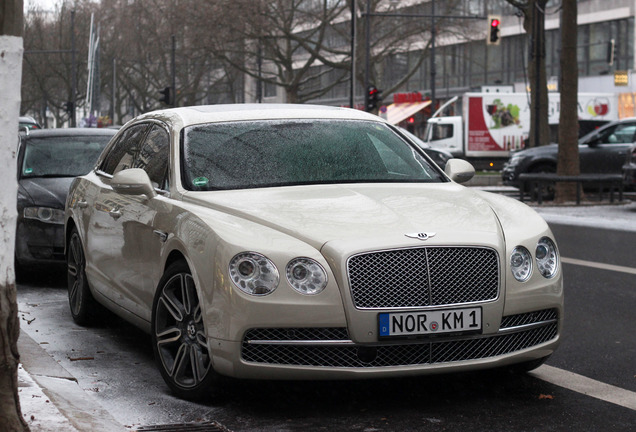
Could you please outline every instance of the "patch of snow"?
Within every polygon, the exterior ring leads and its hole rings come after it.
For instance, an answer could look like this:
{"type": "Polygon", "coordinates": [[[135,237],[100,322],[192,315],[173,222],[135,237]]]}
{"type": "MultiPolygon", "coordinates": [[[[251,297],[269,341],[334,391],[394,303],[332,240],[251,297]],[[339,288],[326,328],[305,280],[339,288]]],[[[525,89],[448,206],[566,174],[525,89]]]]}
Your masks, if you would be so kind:
{"type": "Polygon", "coordinates": [[[32,432],[58,432],[60,431],[77,432],[77,430],[46,396],[38,385],[24,369],[20,365],[18,369],[18,388],[21,410],[24,418],[32,432]]]}
{"type": "Polygon", "coordinates": [[[636,231],[636,202],[632,202],[624,204],[605,205],[539,206],[532,207],[549,223],[555,223],[569,225],[593,227],[627,231],[636,231]]]}

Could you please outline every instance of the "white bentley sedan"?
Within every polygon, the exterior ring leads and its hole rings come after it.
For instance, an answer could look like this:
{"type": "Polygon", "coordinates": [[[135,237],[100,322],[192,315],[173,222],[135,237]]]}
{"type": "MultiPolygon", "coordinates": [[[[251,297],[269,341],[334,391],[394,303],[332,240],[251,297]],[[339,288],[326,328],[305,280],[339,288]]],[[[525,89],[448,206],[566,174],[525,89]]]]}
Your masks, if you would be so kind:
{"type": "Polygon", "coordinates": [[[150,333],[159,369],[168,386],[180,397],[195,399],[222,388],[221,377],[283,379],[339,379],[417,375],[510,366],[525,371],[543,363],[559,345],[563,314],[563,281],[557,245],[547,223],[530,208],[512,199],[460,186],[475,173],[466,161],[451,159],[444,172],[401,132],[378,117],[357,110],[303,105],[219,105],[171,109],[144,114],[125,125],[107,146],[93,171],[73,182],[66,205],[65,224],[69,298],[72,317],[78,324],[89,325],[102,305],[150,333]]]}

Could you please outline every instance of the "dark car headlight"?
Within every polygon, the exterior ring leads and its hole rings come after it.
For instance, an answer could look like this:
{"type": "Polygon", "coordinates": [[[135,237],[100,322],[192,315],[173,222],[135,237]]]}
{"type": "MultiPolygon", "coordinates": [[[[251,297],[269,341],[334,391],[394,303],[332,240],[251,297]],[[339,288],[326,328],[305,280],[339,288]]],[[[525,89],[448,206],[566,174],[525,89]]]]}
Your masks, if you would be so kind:
{"type": "Polygon", "coordinates": [[[506,166],[512,167],[518,165],[525,160],[528,156],[519,154],[520,155],[515,155],[513,154],[510,158],[506,164],[506,166]]]}
{"type": "Polygon", "coordinates": [[[29,219],[33,219],[38,220],[45,223],[58,224],[64,224],[64,210],[56,209],[48,207],[25,207],[23,213],[24,218],[29,219]]]}

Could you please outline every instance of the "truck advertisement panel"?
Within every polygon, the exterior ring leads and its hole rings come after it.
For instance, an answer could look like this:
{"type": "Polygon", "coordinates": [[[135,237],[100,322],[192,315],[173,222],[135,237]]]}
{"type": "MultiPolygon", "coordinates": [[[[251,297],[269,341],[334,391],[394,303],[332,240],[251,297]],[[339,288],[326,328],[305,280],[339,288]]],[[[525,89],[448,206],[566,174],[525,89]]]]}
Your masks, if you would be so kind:
{"type": "MultiPolygon", "coordinates": [[[[469,157],[490,156],[507,156],[510,151],[523,148],[524,142],[529,137],[530,123],[530,95],[523,93],[477,93],[464,95],[465,143],[465,155],[469,157]]],[[[609,121],[618,119],[618,98],[616,94],[582,94],[578,98],[578,112],[579,120],[590,121],[609,121]]],[[[560,95],[556,93],[549,93],[549,124],[558,124],[560,112],[560,95]]]]}

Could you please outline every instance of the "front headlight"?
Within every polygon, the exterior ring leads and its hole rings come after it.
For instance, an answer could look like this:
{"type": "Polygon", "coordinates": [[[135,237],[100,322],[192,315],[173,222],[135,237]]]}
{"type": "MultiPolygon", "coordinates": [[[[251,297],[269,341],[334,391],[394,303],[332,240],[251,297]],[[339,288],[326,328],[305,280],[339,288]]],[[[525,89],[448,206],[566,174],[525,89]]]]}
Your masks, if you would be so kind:
{"type": "Polygon", "coordinates": [[[46,207],[24,207],[24,218],[38,220],[42,222],[56,224],[64,224],[64,212],[63,210],[46,207]]]}
{"type": "Polygon", "coordinates": [[[532,271],[532,258],[530,253],[525,247],[521,246],[517,246],[512,252],[510,259],[510,264],[512,273],[516,280],[520,282],[525,282],[530,278],[532,271]]]}
{"type": "Polygon", "coordinates": [[[300,257],[294,259],[288,263],[286,270],[287,279],[291,286],[297,291],[302,294],[309,295],[314,295],[323,291],[327,284],[327,275],[323,267],[316,261],[312,259],[300,257]]]}
{"type": "Polygon", "coordinates": [[[542,276],[548,279],[554,277],[558,269],[559,263],[559,258],[558,251],[554,242],[549,237],[542,237],[537,244],[535,255],[536,257],[537,267],[542,276]]]}
{"type": "Polygon", "coordinates": [[[515,166],[522,162],[523,160],[527,158],[527,156],[526,155],[518,154],[517,155],[513,154],[508,161],[506,165],[509,166],[515,166]]]}
{"type": "Polygon", "coordinates": [[[254,252],[243,252],[234,256],[229,264],[229,273],[233,282],[239,289],[248,294],[258,296],[262,296],[270,294],[278,287],[279,281],[279,273],[277,268],[269,259],[262,255],[254,252]]]}

